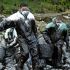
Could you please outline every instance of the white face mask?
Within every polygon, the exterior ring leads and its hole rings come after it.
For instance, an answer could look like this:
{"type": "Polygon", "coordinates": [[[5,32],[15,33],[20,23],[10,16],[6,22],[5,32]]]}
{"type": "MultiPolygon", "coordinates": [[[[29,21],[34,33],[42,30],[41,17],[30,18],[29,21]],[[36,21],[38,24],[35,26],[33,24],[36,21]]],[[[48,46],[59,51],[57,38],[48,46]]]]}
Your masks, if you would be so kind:
{"type": "Polygon", "coordinates": [[[55,23],[59,26],[61,23],[55,23]]]}
{"type": "Polygon", "coordinates": [[[22,11],[20,12],[24,15],[28,15],[29,11],[22,11]]]}

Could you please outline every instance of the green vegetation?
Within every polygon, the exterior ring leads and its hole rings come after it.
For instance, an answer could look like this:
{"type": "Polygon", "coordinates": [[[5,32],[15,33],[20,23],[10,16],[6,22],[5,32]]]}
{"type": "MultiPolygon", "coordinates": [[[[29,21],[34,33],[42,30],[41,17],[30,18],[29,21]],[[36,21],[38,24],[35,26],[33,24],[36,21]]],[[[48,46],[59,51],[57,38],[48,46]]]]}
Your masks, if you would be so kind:
{"type": "Polygon", "coordinates": [[[23,2],[27,3],[29,7],[33,13],[41,13],[54,12],[63,12],[70,9],[70,0],[0,0],[0,13],[2,14],[6,14],[7,15],[12,13],[16,11],[17,11],[19,4],[23,2]]]}

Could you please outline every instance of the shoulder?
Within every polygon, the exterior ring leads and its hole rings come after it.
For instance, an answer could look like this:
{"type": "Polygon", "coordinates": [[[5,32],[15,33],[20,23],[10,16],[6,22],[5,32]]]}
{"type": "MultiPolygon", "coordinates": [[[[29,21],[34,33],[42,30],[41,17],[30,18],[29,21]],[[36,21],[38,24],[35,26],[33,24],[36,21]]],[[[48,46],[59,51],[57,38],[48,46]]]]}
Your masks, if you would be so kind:
{"type": "Polygon", "coordinates": [[[35,17],[34,16],[30,11],[27,17],[28,19],[32,19],[35,20],[35,17]]]}
{"type": "Polygon", "coordinates": [[[68,29],[66,24],[62,22],[59,27],[59,29],[63,30],[67,30],[68,29]]]}
{"type": "Polygon", "coordinates": [[[47,24],[46,27],[46,28],[55,27],[55,24],[52,22],[51,22],[47,24]]]}
{"type": "Polygon", "coordinates": [[[15,19],[17,14],[19,13],[17,12],[13,14],[7,17],[6,20],[10,21],[8,20],[14,20],[15,19]]]}
{"type": "Polygon", "coordinates": [[[6,18],[7,21],[16,21],[20,19],[20,18],[24,18],[23,17],[18,10],[17,12],[11,15],[6,18]]]}
{"type": "Polygon", "coordinates": [[[67,26],[63,21],[60,25],[60,27],[67,27],[67,26]]]}

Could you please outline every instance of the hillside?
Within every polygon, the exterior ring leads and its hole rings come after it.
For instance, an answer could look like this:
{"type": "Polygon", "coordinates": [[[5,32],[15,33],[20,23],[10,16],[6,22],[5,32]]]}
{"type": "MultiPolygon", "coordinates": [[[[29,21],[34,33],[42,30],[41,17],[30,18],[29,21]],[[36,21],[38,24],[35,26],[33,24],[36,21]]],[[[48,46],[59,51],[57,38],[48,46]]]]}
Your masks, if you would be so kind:
{"type": "Polygon", "coordinates": [[[10,14],[14,12],[18,9],[19,4],[23,2],[27,3],[29,7],[33,13],[43,13],[52,12],[50,13],[55,12],[63,12],[70,9],[70,0],[0,0],[0,14],[5,14],[6,15],[10,14]]]}

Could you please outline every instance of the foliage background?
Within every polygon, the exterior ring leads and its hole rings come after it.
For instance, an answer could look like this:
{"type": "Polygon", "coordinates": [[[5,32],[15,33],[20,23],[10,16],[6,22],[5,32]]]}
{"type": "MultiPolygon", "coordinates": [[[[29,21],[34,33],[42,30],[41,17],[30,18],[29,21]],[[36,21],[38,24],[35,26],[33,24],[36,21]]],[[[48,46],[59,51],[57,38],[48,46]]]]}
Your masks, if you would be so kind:
{"type": "Polygon", "coordinates": [[[29,7],[33,13],[41,13],[54,12],[63,12],[67,10],[70,10],[70,0],[0,0],[0,13],[3,14],[7,15],[12,13],[18,10],[18,8],[19,4],[23,2],[27,3],[29,7]]]}

